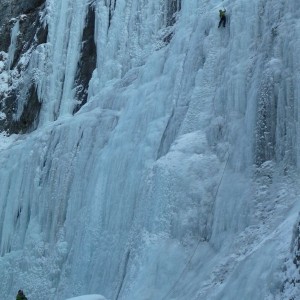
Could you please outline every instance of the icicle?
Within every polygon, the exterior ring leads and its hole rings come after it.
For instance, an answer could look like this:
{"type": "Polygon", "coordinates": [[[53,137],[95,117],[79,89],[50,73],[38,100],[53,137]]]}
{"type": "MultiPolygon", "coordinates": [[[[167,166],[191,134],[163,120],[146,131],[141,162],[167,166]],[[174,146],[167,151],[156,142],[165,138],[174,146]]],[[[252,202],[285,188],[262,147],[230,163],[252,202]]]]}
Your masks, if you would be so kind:
{"type": "Polygon", "coordinates": [[[72,114],[74,108],[76,104],[74,97],[75,92],[74,87],[74,82],[78,63],[80,56],[82,37],[88,5],[90,4],[90,0],[79,0],[73,1],[61,0],[59,1],[48,1],[48,9],[51,15],[47,21],[49,26],[49,34],[48,39],[49,47],[48,62],[52,69],[47,76],[47,84],[42,85],[46,88],[40,91],[43,95],[43,105],[40,116],[40,126],[59,117],[66,114],[72,114]]]}
{"type": "Polygon", "coordinates": [[[8,51],[7,69],[8,70],[11,68],[14,61],[15,52],[16,50],[17,40],[19,32],[19,20],[17,20],[13,27],[11,31],[11,42],[8,51]]]}

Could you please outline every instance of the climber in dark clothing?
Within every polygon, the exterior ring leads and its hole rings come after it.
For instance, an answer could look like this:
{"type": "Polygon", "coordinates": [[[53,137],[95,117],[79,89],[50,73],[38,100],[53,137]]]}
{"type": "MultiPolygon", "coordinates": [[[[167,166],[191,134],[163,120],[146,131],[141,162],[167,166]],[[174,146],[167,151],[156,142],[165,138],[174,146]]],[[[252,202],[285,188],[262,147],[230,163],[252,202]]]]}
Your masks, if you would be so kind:
{"type": "Polygon", "coordinates": [[[223,27],[225,27],[226,23],[226,17],[225,12],[226,14],[226,10],[225,8],[223,12],[223,10],[219,10],[220,21],[218,27],[219,28],[223,23],[223,27]]]}
{"type": "Polygon", "coordinates": [[[16,295],[16,300],[27,300],[27,299],[22,290],[19,290],[17,296],[16,295]]]}

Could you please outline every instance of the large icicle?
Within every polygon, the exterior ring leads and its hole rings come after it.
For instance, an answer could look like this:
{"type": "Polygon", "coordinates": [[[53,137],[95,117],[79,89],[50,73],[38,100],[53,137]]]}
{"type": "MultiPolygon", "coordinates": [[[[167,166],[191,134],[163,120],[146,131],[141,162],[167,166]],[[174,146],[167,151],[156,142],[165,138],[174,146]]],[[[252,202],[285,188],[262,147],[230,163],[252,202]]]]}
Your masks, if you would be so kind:
{"type": "Polygon", "coordinates": [[[41,96],[43,103],[40,115],[40,124],[42,125],[50,121],[55,120],[61,116],[71,114],[76,106],[74,86],[74,80],[80,55],[82,35],[84,27],[87,10],[90,1],[86,0],[65,0],[53,1],[49,0],[48,5],[49,15],[47,20],[49,28],[48,42],[50,46],[50,51],[48,60],[49,68],[49,73],[44,80],[48,84],[43,84],[44,88],[42,91],[41,96]]]}
{"type": "Polygon", "coordinates": [[[14,61],[15,52],[16,48],[17,40],[19,32],[19,20],[16,20],[16,21],[11,31],[11,42],[8,51],[7,66],[7,70],[9,70],[11,68],[14,61]]]}

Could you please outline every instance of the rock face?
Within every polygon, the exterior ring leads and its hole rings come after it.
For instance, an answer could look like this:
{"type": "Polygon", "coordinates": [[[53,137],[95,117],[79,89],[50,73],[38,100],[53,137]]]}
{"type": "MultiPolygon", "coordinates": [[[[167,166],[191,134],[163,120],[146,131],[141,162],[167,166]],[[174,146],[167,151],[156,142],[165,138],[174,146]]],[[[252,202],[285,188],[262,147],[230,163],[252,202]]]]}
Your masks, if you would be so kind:
{"type": "Polygon", "coordinates": [[[284,268],[285,274],[285,278],[284,283],[281,289],[281,299],[298,299],[300,291],[300,214],[294,227],[293,237],[291,245],[291,255],[285,262],[284,268]]]}
{"type": "MultiPolygon", "coordinates": [[[[297,223],[295,227],[295,232],[294,243],[293,247],[294,245],[293,251],[294,257],[293,261],[295,265],[299,271],[298,272],[298,276],[299,274],[300,275],[300,217],[299,215],[297,223]]],[[[300,281],[300,276],[299,276],[298,277],[296,281],[299,285],[300,281]]]]}
{"type": "MultiPolygon", "coordinates": [[[[0,51],[4,51],[7,52],[10,42],[10,34],[14,21],[11,20],[14,18],[18,18],[22,15],[25,15],[29,18],[23,18],[23,24],[22,28],[27,30],[21,31],[23,36],[28,38],[32,33],[34,26],[34,22],[37,18],[40,11],[41,6],[45,3],[45,0],[22,1],[22,2],[16,0],[10,1],[5,0],[1,1],[0,22],[0,32],[1,38],[0,51]]],[[[29,39],[26,41],[30,41],[29,39]]]]}
{"type": "Polygon", "coordinates": [[[94,6],[90,6],[89,9],[86,20],[86,25],[83,32],[82,45],[83,43],[80,60],[78,64],[78,67],[75,80],[76,96],[79,105],[75,107],[74,113],[80,109],[80,107],[86,103],[88,94],[88,84],[92,76],[93,71],[96,67],[96,48],[94,36],[95,24],[95,13],[94,6]]]}
{"type": "MultiPolygon", "coordinates": [[[[36,75],[36,71],[30,70],[30,62],[38,46],[47,43],[48,28],[43,21],[45,13],[45,0],[36,0],[34,1],[26,1],[20,4],[18,1],[6,1],[1,5],[2,10],[0,14],[0,34],[2,41],[0,48],[0,70],[3,75],[1,85],[7,88],[0,88],[0,131],[5,131],[10,134],[15,133],[25,133],[34,130],[38,125],[39,114],[42,100],[37,91],[38,87],[36,75]]],[[[96,47],[94,38],[95,16],[94,6],[90,4],[86,19],[86,23],[83,32],[81,53],[74,82],[75,96],[78,104],[74,109],[73,113],[77,112],[87,101],[88,85],[93,72],[96,67],[96,47]]]]}
{"type": "Polygon", "coordinates": [[[2,5],[2,9],[0,15],[0,33],[2,41],[0,49],[3,53],[9,52],[9,48],[12,41],[12,29],[18,21],[18,32],[16,38],[14,54],[13,58],[10,64],[4,59],[5,55],[2,55],[2,60],[4,64],[3,68],[7,69],[7,89],[0,92],[0,106],[1,112],[5,117],[0,120],[0,130],[10,133],[24,133],[34,128],[35,126],[41,105],[39,101],[33,79],[27,93],[28,102],[24,106],[23,112],[19,118],[15,118],[16,106],[20,92],[23,86],[22,79],[26,71],[30,59],[20,60],[24,56],[29,57],[37,46],[47,41],[47,27],[43,27],[41,14],[45,6],[45,0],[36,0],[34,1],[27,1],[20,3],[17,1],[7,1],[2,5]]]}

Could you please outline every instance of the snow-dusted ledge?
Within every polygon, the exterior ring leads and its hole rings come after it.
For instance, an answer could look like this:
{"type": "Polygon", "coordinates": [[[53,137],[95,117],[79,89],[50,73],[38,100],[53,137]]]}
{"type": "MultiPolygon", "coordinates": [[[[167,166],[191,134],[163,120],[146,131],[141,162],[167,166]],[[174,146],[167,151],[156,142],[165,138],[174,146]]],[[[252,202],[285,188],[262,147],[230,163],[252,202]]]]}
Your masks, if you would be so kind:
{"type": "Polygon", "coordinates": [[[94,295],[85,295],[77,297],[66,299],[67,300],[107,300],[106,298],[100,295],[92,294],[94,295]]]}

